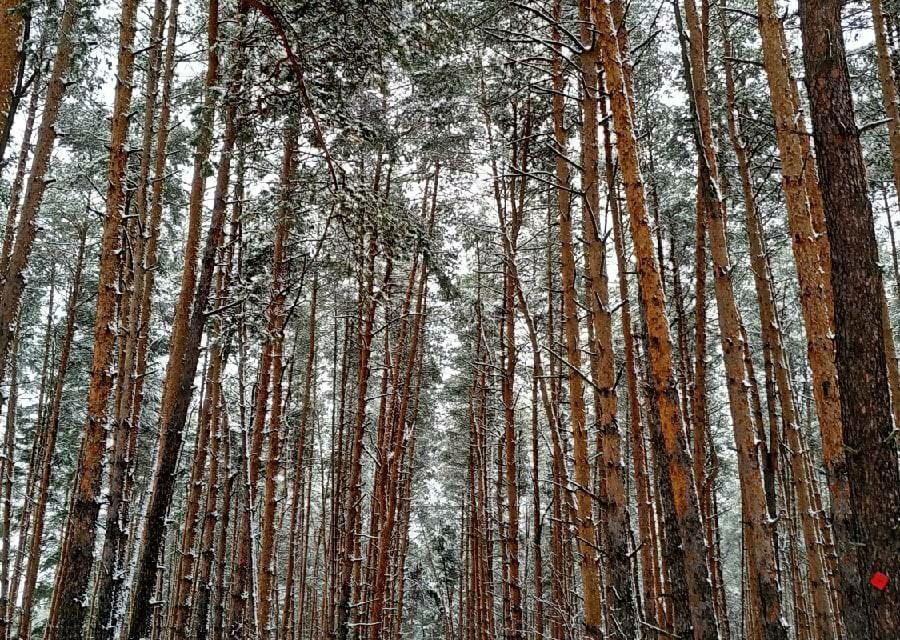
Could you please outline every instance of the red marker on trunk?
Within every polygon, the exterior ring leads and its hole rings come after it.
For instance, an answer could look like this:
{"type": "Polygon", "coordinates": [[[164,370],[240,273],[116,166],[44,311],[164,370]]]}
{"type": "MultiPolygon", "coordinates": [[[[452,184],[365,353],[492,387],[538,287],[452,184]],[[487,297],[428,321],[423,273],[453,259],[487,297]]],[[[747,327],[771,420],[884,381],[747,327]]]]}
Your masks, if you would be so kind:
{"type": "Polygon", "coordinates": [[[872,576],[869,581],[872,586],[880,591],[884,590],[889,581],[888,576],[881,572],[877,570],[872,576]]]}

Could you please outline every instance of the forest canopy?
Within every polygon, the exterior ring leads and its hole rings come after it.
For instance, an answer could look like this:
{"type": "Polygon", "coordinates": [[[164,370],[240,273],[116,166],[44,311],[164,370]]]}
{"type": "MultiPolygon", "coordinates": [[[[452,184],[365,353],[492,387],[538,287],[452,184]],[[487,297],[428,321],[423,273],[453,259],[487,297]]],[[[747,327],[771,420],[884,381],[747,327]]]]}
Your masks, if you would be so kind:
{"type": "Polygon", "coordinates": [[[885,0],[0,0],[0,640],[517,640],[636,639],[895,640],[900,637],[900,370],[900,264],[896,236],[900,210],[900,1],[885,0]]]}

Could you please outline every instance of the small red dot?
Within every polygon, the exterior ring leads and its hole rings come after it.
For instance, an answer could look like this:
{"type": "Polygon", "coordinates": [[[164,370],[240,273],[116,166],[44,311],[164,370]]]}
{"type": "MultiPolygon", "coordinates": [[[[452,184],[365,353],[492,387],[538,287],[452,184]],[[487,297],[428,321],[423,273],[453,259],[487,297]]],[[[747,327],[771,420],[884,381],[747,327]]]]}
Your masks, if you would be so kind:
{"type": "Polygon", "coordinates": [[[870,579],[870,584],[875,588],[879,590],[884,590],[887,585],[889,581],[888,576],[883,573],[879,571],[874,573],[870,579]]]}

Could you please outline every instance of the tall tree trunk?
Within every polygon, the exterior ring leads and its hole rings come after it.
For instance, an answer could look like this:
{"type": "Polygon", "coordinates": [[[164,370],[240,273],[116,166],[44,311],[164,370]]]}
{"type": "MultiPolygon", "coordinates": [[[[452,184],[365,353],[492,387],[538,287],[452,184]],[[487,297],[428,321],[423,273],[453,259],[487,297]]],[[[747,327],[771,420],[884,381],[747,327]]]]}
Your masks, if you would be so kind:
{"type": "Polygon", "coordinates": [[[539,422],[538,417],[538,394],[537,367],[535,363],[532,368],[532,385],[531,402],[532,406],[531,455],[532,504],[533,554],[533,580],[534,598],[533,617],[534,637],[543,638],[545,629],[544,616],[543,564],[542,533],[542,520],[540,490],[539,422]]]}
{"type": "MultiPolygon", "coordinates": [[[[365,253],[361,258],[363,270],[358,308],[361,312],[357,329],[358,349],[356,405],[352,439],[350,443],[349,472],[346,485],[347,493],[347,510],[344,534],[342,543],[341,580],[338,607],[338,640],[347,640],[349,633],[353,576],[358,569],[355,550],[358,540],[357,530],[361,521],[361,465],[363,441],[365,430],[368,382],[370,371],[371,346],[377,302],[374,292],[375,284],[375,261],[377,253],[377,243],[374,232],[370,232],[365,253]]],[[[392,262],[387,258],[383,282],[389,282],[392,262]]]]}
{"type": "MultiPolygon", "coordinates": [[[[188,636],[194,600],[193,593],[199,584],[196,580],[196,556],[195,543],[200,522],[201,503],[208,456],[211,464],[215,464],[211,442],[217,440],[217,387],[222,365],[221,345],[213,344],[210,350],[209,360],[205,374],[205,396],[202,400],[199,414],[194,452],[188,479],[183,518],[178,552],[171,577],[171,595],[167,636],[173,640],[184,640],[188,636]]],[[[221,299],[221,275],[217,279],[217,300],[221,299]]]]}
{"type": "MultiPolygon", "coordinates": [[[[67,524],[56,574],[54,591],[47,625],[46,640],[63,640],[81,638],[87,609],[84,605],[92,566],[107,435],[108,403],[114,380],[112,364],[115,355],[116,335],[117,280],[120,267],[120,229],[125,201],[126,146],[129,124],[134,55],[133,45],[135,33],[138,0],[128,0],[122,4],[116,86],[112,117],[105,218],[101,243],[91,376],[87,401],[87,417],[67,524]]],[[[118,429],[113,439],[117,442],[128,437],[118,429]]],[[[116,495],[112,495],[111,510],[118,510],[116,495]]]]}
{"type": "MultiPolygon", "coordinates": [[[[389,445],[386,457],[387,466],[383,499],[385,516],[378,535],[374,586],[372,590],[372,615],[370,621],[369,640],[380,640],[384,629],[383,618],[385,607],[384,603],[390,550],[398,517],[398,486],[408,435],[407,428],[410,412],[410,400],[417,408],[418,396],[412,397],[413,389],[412,382],[416,367],[424,323],[424,306],[427,293],[428,263],[427,255],[423,255],[416,291],[413,321],[410,330],[411,337],[406,360],[403,366],[404,374],[398,388],[397,398],[388,417],[389,435],[386,441],[389,445]]],[[[428,189],[423,200],[423,218],[428,218],[425,222],[426,238],[432,234],[437,203],[439,167],[435,164],[430,210],[428,214],[428,189]]],[[[413,261],[412,276],[416,273],[417,254],[413,261]]],[[[402,335],[406,329],[401,328],[401,340],[398,346],[398,355],[403,342],[402,335]]],[[[418,394],[418,382],[414,391],[418,394]]],[[[424,250],[420,245],[418,251],[424,250]]]]}
{"type": "MultiPolygon", "coordinates": [[[[850,86],[841,17],[841,4],[838,0],[800,1],[801,33],[820,184],[826,213],[825,221],[829,234],[835,309],[835,345],[843,422],[843,433],[852,500],[862,545],[858,546],[858,577],[865,582],[878,570],[889,574],[890,568],[900,566],[900,538],[896,529],[900,516],[900,470],[898,466],[898,447],[891,421],[891,411],[883,339],[881,292],[883,288],[872,209],[868,196],[864,164],[850,86]]],[[[900,591],[894,583],[879,591],[863,582],[848,587],[865,592],[871,631],[845,620],[848,637],[896,637],[900,632],[900,622],[896,614],[900,604],[900,591]]]]}
{"type": "Polygon", "coordinates": [[[640,172],[636,141],[622,60],[609,7],[605,0],[595,0],[593,7],[610,101],[619,160],[629,213],[641,294],[646,309],[650,348],[649,357],[654,389],[654,399],[659,411],[665,448],[669,459],[668,471],[672,484],[677,521],[684,547],[684,570],[690,594],[689,604],[695,637],[699,639],[716,639],[718,635],[714,604],[706,558],[706,552],[696,488],[694,484],[672,364],[672,347],[664,305],[662,286],[654,255],[653,242],[648,222],[644,187],[640,172]]]}
{"type": "MultiPolygon", "coordinates": [[[[162,87],[155,142],[153,153],[153,176],[149,197],[147,220],[144,226],[148,236],[143,243],[142,263],[138,271],[144,274],[140,302],[141,314],[139,320],[137,342],[135,346],[135,371],[137,375],[132,391],[130,420],[133,426],[139,423],[143,401],[144,386],[147,355],[149,339],[150,304],[155,282],[159,230],[162,213],[162,201],[166,163],[166,153],[171,113],[170,105],[175,68],[175,52],[178,21],[179,0],[171,0],[166,34],[165,51],[162,62],[162,87]]],[[[150,79],[145,97],[146,107],[144,126],[146,131],[154,121],[151,105],[152,85],[150,79]]],[[[146,183],[150,175],[140,181],[136,195],[138,211],[144,206],[146,183]]],[[[140,175],[145,175],[142,167],[140,175]]],[[[151,68],[148,73],[153,73],[151,68]]]]}
{"type": "Polygon", "coordinates": [[[13,564],[12,577],[2,595],[4,602],[2,611],[6,617],[8,627],[4,631],[3,640],[9,636],[9,632],[18,603],[18,596],[26,545],[30,534],[37,478],[43,449],[46,445],[47,431],[45,423],[44,398],[50,379],[50,361],[51,349],[55,344],[55,329],[53,316],[55,293],[55,267],[51,267],[47,321],[45,326],[44,343],[44,353],[41,368],[41,379],[38,400],[37,420],[35,422],[28,468],[23,505],[18,518],[18,523],[16,556],[13,564]]]}

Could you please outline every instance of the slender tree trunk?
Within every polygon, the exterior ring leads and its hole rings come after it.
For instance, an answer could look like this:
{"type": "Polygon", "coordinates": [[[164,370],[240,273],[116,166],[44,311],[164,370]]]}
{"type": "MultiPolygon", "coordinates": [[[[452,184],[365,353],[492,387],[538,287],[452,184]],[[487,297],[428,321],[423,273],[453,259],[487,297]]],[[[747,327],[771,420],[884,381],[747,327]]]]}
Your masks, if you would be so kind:
{"type": "Polygon", "coordinates": [[[659,411],[665,448],[669,459],[668,471],[673,488],[676,516],[684,548],[684,570],[690,594],[689,604],[695,637],[699,639],[713,639],[718,637],[714,603],[706,559],[706,551],[696,489],[692,475],[672,363],[672,347],[658,267],[653,256],[653,243],[648,222],[644,186],[640,173],[637,145],[628,98],[629,93],[618,43],[608,5],[605,1],[595,1],[593,7],[610,101],[619,160],[629,213],[641,294],[646,309],[650,348],[649,357],[654,389],[654,399],[659,411]]]}
{"type": "Polygon", "coordinates": [[[4,639],[8,637],[18,603],[19,587],[21,583],[22,569],[27,543],[30,533],[37,479],[40,463],[46,443],[47,433],[45,422],[44,399],[46,387],[50,379],[49,373],[51,349],[55,344],[55,329],[53,319],[55,292],[55,268],[51,268],[50,289],[48,304],[48,314],[44,338],[44,351],[38,405],[38,415],[35,423],[26,481],[23,505],[18,518],[19,522],[17,534],[18,540],[11,579],[3,595],[5,609],[2,609],[7,621],[4,639]]]}
{"type": "MultiPolygon", "coordinates": [[[[108,403],[114,380],[112,365],[116,344],[115,323],[118,294],[116,283],[120,266],[119,248],[121,223],[125,201],[126,148],[132,87],[134,54],[133,47],[138,0],[127,0],[121,8],[117,78],[112,119],[106,209],[101,245],[91,376],[87,402],[87,422],[85,427],[70,510],[56,575],[54,592],[47,625],[46,640],[80,639],[87,609],[84,605],[92,566],[106,443],[108,403]]],[[[109,509],[117,510],[119,506],[114,495],[109,509]]],[[[125,436],[117,432],[113,438],[118,441],[125,436]]]]}
{"type": "Polygon", "coordinates": [[[59,361],[44,432],[44,443],[38,463],[39,467],[36,494],[34,499],[33,530],[28,545],[28,552],[17,636],[21,638],[29,638],[31,624],[33,595],[40,564],[40,558],[48,496],[52,474],[52,464],[58,432],[65,378],[74,335],[78,296],[80,291],[86,239],[86,227],[82,227],[79,232],[80,241],[66,312],[66,323],[60,348],[59,361]]]}
{"type": "MultiPolygon", "coordinates": [[[[194,603],[193,592],[199,584],[196,580],[196,556],[195,543],[200,522],[201,502],[208,456],[211,464],[215,464],[211,442],[217,439],[217,386],[221,373],[222,361],[221,345],[212,344],[205,374],[205,385],[206,393],[201,403],[193,458],[188,479],[185,501],[183,526],[180,533],[180,547],[170,580],[172,596],[170,602],[167,635],[171,640],[183,640],[188,636],[190,621],[194,603]]],[[[221,292],[221,281],[216,286],[221,292]]],[[[222,298],[217,292],[217,301],[222,298]]],[[[211,335],[210,340],[219,337],[211,335]]]]}
{"type": "Polygon", "coordinates": [[[628,418],[638,523],[641,575],[644,592],[644,621],[656,627],[659,623],[657,612],[659,594],[655,588],[655,574],[658,564],[655,539],[651,531],[652,523],[652,509],[647,469],[643,426],[641,417],[635,357],[635,350],[625,253],[625,241],[616,187],[612,151],[612,143],[606,114],[605,103],[601,102],[601,114],[604,137],[605,163],[607,195],[612,219],[618,276],[626,385],[628,401],[628,418]]]}
{"type": "Polygon", "coordinates": [[[533,617],[534,637],[539,638],[544,637],[544,600],[543,577],[542,522],[540,491],[539,423],[538,416],[538,394],[537,367],[535,363],[532,368],[532,389],[531,398],[532,410],[531,421],[532,425],[531,436],[531,476],[532,484],[533,572],[534,605],[533,610],[533,617]]]}
{"type": "MultiPolygon", "coordinates": [[[[361,519],[361,464],[363,440],[365,429],[368,382],[370,370],[371,345],[377,301],[374,295],[375,277],[375,260],[377,253],[376,237],[370,233],[366,252],[363,258],[364,271],[359,308],[363,313],[357,327],[358,345],[356,407],[352,440],[350,444],[349,473],[347,481],[347,512],[342,552],[341,583],[338,606],[338,640],[347,640],[349,633],[353,576],[358,568],[358,561],[354,560],[358,537],[357,532],[361,519]]],[[[391,263],[389,258],[385,267],[384,283],[390,281],[391,263]]]]}
{"type": "MultiPolygon", "coordinates": [[[[234,483],[241,472],[232,470],[231,455],[231,434],[228,424],[228,412],[222,408],[221,412],[222,428],[221,445],[223,449],[224,476],[220,517],[221,521],[219,534],[215,549],[216,581],[212,603],[212,612],[210,624],[212,631],[212,637],[216,640],[221,640],[225,637],[226,611],[225,613],[226,584],[225,577],[227,565],[228,535],[231,518],[232,502],[240,505],[239,496],[234,496],[234,483]]],[[[236,281],[241,281],[242,248],[241,239],[241,222],[243,211],[245,160],[243,148],[239,146],[232,207],[228,259],[228,266],[234,270],[236,281]]],[[[239,350],[238,374],[239,404],[241,415],[241,430],[243,436],[244,416],[243,385],[243,313],[237,319],[238,346],[239,350]]],[[[195,636],[196,640],[205,640],[206,627],[203,626],[203,621],[199,618],[195,636]]],[[[233,584],[239,582],[239,576],[235,570],[229,576],[233,584]]],[[[198,604],[198,616],[203,604],[202,599],[198,604]]],[[[234,534],[239,533],[235,526],[234,534]]],[[[232,548],[233,557],[236,550],[232,548]]]]}

